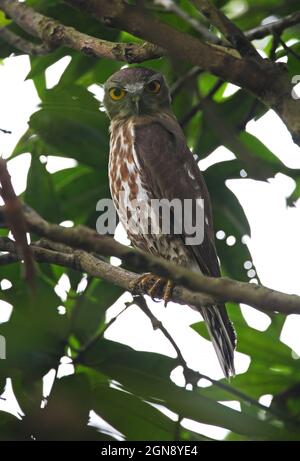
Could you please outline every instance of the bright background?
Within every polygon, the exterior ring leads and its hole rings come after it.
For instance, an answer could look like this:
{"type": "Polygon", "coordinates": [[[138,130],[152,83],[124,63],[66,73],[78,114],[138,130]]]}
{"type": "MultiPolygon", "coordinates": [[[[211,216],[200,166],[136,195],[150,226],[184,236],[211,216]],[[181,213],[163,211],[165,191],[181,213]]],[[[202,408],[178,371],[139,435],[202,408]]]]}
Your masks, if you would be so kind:
{"type": "MultiPolygon", "coordinates": [[[[245,240],[251,252],[255,266],[261,281],[266,286],[289,293],[300,294],[299,270],[300,262],[300,199],[295,207],[287,208],[286,199],[293,191],[295,184],[293,180],[282,174],[278,174],[267,182],[260,182],[248,179],[238,180],[231,180],[228,184],[243,206],[251,227],[251,236],[245,240]]],[[[0,153],[4,158],[8,158],[20,137],[26,131],[28,118],[37,108],[39,100],[32,81],[24,81],[29,71],[29,61],[26,56],[6,59],[0,67],[0,128],[13,131],[11,135],[0,132],[0,153]]],[[[170,303],[167,308],[149,300],[149,305],[156,316],[163,322],[178,344],[189,366],[216,379],[222,378],[222,373],[211,345],[187,326],[199,320],[199,315],[190,309],[170,303]]],[[[175,356],[173,349],[160,332],[153,330],[149,320],[139,309],[132,306],[108,329],[106,337],[129,345],[138,350],[147,350],[175,356]]],[[[246,130],[256,136],[290,168],[300,168],[300,149],[293,143],[289,133],[281,121],[273,112],[270,111],[257,122],[250,122],[246,130]]],[[[27,173],[30,163],[29,152],[7,162],[17,195],[25,190],[27,173]]],[[[286,321],[280,338],[283,342],[293,348],[296,354],[300,355],[300,316],[292,315],[286,321]]],[[[268,316],[247,306],[243,306],[242,310],[248,324],[262,331],[266,329],[270,322],[268,316]]],[[[51,88],[55,85],[69,61],[67,56],[47,70],[47,87],[51,88]]],[[[76,165],[75,160],[50,157],[46,168],[51,172],[76,165]]],[[[224,148],[220,148],[207,159],[199,162],[203,171],[210,164],[234,156],[224,148]]],[[[4,396],[9,398],[5,401],[0,401],[0,408],[4,408],[16,414],[19,410],[8,385],[4,396]]],[[[201,425],[202,434],[222,439],[228,432],[224,429],[201,425]]],[[[237,374],[246,371],[250,361],[246,355],[236,353],[236,366],[237,374]]],[[[127,292],[108,312],[108,319],[117,314],[131,296],[127,292]]],[[[63,276],[55,290],[64,299],[69,286],[67,276],[63,276]]],[[[0,321],[6,321],[10,314],[10,309],[0,300],[0,321]]],[[[182,372],[178,367],[173,373],[172,377],[179,385],[183,384],[182,372]]],[[[67,364],[65,359],[60,371],[60,375],[72,372],[72,366],[67,364]]],[[[126,239],[123,229],[118,227],[117,238],[124,243],[126,239]]],[[[197,423],[186,420],[183,425],[197,431],[197,423]]],[[[249,279],[255,275],[249,261],[244,267],[250,271],[249,279]]],[[[93,85],[92,92],[101,98],[101,90],[93,85]]],[[[270,396],[264,396],[261,400],[266,406],[270,404],[270,396]]],[[[233,407],[239,409],[239,402],[228,402],[233,407]]],[[[50,376],[44,383],[49,387],[50,376]]],[[[1,287],[5,288],[5,281],[1,281],[1,287]]],[[[234,92],[235,88],[231,86],[230,91],[234,92]]]]}

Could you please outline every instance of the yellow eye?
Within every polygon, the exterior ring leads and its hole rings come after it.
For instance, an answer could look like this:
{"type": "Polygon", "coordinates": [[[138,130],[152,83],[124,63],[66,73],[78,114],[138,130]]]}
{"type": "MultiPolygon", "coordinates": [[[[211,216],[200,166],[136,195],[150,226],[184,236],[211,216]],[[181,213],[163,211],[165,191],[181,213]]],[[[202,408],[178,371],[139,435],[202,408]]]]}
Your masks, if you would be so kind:
{"type": "Polygon", "coordinates": [[[118,87],[114,87],[109,90],[109,94],[112,99],[116,101],[121,99],[125,96],[126,92],[124,89],[118,87]]]}
{"type": "Polygon", "coordinates": [[[151,93],[157,94],[160,90],[161,86],[160,82],[156,80],[153,80],[146,86],[146,90],[151,93]]]}

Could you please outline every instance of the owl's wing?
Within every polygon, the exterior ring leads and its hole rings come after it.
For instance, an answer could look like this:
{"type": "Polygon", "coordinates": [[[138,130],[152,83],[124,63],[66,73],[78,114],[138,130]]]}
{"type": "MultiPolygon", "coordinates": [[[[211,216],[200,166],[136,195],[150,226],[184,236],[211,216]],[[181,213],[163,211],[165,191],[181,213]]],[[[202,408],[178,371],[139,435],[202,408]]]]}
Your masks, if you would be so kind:
{"type": "MultiPolygon", "coordinates": [[[[195,199],[200,198],[204,199],[204,211],[205,215],[204,224],[204,238],[201,244],[187,246],[191,252],[191,260],[195,260],[203,274],[216,277],[220,275],[219,263],[216,252],[210,198],[204,179],[194,158],[186,143],[184,135],[178,123],[171,116],[166,119],[159,119],[150,123],[140,125],[135,127],[135,150],[143,175],[155,198],[173,200],[195,199]]],[[[229,319],[224,304],[214,305],[200,310],[206,324],[220,363],[226,377],[234,374],[234,352],[236,341],[235,331],[229,319]]]]}
{"type": "MultiPolygon", "coordinates": [[[[135,129],[135,150],[145,178],[151,189],[155,198],[172,200],[177,199],[182,200],[191,198],[196,206],[200,206],[200,202],[196,205],[196,199],[204,199],[204,237],[201,244],[188,246],[192,254],[190,259],[195,259],[202,273],[211,276],[220,276],[220,271],[215,246],[211,207],[209,194],[204,179],[194,158],[186,143],[183,133],[177,122],[171,118],[169,119],[138,126],[135,129]]],[[[195,217],[191,215],[190,219],[195,223],[195,217]]],[[[186,236],[183,228],[183,238],[186,236]]],[[[195,207],[192,213],[196,213],[195,207]]]]}

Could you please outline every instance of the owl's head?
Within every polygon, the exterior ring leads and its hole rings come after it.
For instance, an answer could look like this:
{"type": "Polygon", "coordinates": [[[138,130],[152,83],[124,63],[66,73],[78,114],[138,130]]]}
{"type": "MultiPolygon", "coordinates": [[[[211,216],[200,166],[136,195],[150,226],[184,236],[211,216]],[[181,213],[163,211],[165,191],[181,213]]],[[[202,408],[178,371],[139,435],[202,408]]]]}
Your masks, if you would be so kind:
{"type": "Polygon", "coordinates": [[[117,117],[122,118],[133,116],[148,115],[163,111],[169,110],[171,100],[169,90],[165,80],[161,74],[149,69],[141,67],[125,68],[113,74],[106,82],[104,86],[105,93],[104,98],[104,105],[107,113],[110,119],[117,117]]]}

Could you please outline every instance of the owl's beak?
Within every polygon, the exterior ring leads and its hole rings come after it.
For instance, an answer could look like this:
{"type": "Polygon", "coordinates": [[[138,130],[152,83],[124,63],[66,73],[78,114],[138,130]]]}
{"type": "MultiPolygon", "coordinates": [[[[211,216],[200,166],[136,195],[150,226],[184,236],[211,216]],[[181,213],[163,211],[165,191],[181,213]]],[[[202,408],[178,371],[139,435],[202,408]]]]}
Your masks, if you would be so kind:
{"type": "Polygon", "coordinates": [[[133,94],[132,94],[131,98],[136,114],[139,115],[140,111],[140,94],[135,93],[133,94]]]}

